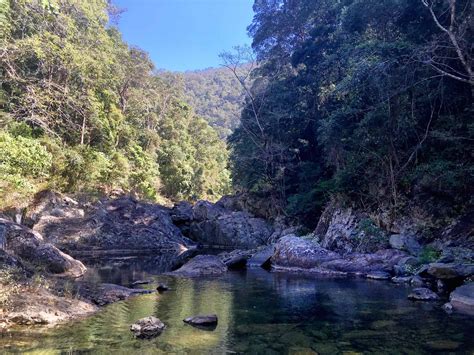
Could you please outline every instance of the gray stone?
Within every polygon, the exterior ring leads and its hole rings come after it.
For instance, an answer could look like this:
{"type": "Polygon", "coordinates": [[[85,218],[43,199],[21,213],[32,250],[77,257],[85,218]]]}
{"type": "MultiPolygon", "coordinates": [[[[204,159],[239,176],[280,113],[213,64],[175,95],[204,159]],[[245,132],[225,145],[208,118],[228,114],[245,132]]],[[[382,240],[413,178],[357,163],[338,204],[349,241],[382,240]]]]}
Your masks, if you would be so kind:
{"type": "Polygon", "coordinates": [[[224,273],[228,270],[227,266],[224,264],[218,256],[210,255],[198,255],[189,261],[179,269],[171,273],[172,274],[192,277],[197,276],[220,275],[224,273]]]}
{"type": "Polygon", "coordinates": [[[453,312],[453,307],[451,303],[448,302],[446,303],[442,306],[442,308],[445,312],[449,314],[453,312]]]}
{"type": "Polygon", "coordinates": [[[310,240],[308,240],[295,236],[288,236],[281,238],[275,247],[275,252],[271,259],[272,264],[285,267],[293,267],[305,269],[308,269],[316,267],[320,265],[324,262],[339,259],[340,255],[321,247],[316,243],[310,240]]]}
{"type": "Polygon", "coordinates": [[[118,285],[105,283],[103,284],[96,284],[88,282],[81,282],[83,281],[74,283],[77,293],[83,298],[99,306],[104,306],[119,301],[121,301],[133,296],[152,293],[152,290],[138,289],[133,289],[118,285]]]}
{"type": "Polygon", "coordinates": [[[428,274],[438,279],[446,280],[457,279],[463,279],[468,277],[474,274],[474,264],[463,264],[451,263],[447,264],[441,263],[432,263],[428,265],[427,274],[428,274]]]}
{"type": "Polygon", "coordinates": [[[400,234],[390,235],[389,242],[392,248],[405,251],[413,255],[418,255],[422,249],[420,244],[418,242],[413,236],[409,235],[400,234]]]}
{"type": "Polygon", "coordinates": [[[415,276],[411,278],[410,283],[412,286],[419,287],[425,286],[426,282],[420,277],[419,276],[415,276]]]}
{"type": "Polygon", "coordinates": [[[439,296],[428,288],[417,288],[412,290],[412,291],[408,296],[408,298],[412,300],[427,301],[434,301],[439,300],[439,296]]]}
{"type": "Polygon", "coordinates": [[[389,273],[381,271],[375,271],[367,274],[366,276],[368,279],[381,280],[387,280],[391,278],[391,276],[389,273]]]}
{"type": "Polygon", "coordinates": [[[257,267],[268,268],[271,266],[271,259],[274,253],[275,248],[273,245],[264,248],[260,250],[250,257],[248,261],[247,262],[247,266],[251,268],[253,267],[257,267]]]}
{"type": "Polygon", "coordinates": [[[144,318],[139,320],[135,323],[131,325],[130,329],[134,334],[138,338],[152,338],[157,336],[161,334],[166,327],[164,323],[157,318],[152,316],[144,318]]]}
{"type": "Polygon", "coordinates": [[[454,310],[460,312],[469,314],[474,315],[474,281],[469,283],[461,286],[457,288],[451,293],[450,298],[450,302],[452,305],[454,310]]]}
{"type": "Polygon", "coordinates": [[[61,274],[76,277],[82,276],[87,268],[79,261],[66,254],[53,245],[45,242],[41,234],[30,229],[7,220],[0,218],[0,228],[3,230],[3,234],[6,241],[6,245],[5,249],[11,254],[21,260],[45,269],[48,272],[55,274],[61,274]]]}
{"type": "Polygon", "coordinates": [[[189,317],[182,321],[193,326],[200,327],[214,327],[217,325],[218,321],[217,315],[214,314],[210,315],[201,315],[189,317]]]}
{"type": "Polygon", "coordinates": [[[220,255],[219,256],[224,264],[230,269],[233,270],[238,270],[245,269],[247,265],[247,261],[250,257],[252,252],[248,251],[240,250],[235,250],[233,251],[228,253],[224,253],[220,255]]]}
{"type": "Polygon", "coordinates": [[[167,209],[155,204],[139,202],[129,197],[122,197],[114,200],[106,200],[90,206],[84,217],[76,216],[59,217],[43,213],[39,219],[38,217],[33,229],[47,237],[48,241],[62,249],[69,251],[78,251],[101,250],[105,251],[128,250],[149,252],[155,250],[167,250],[175,252],[184,248],[192,247],[194,243],[183,236],[179,228],[174,225],[167,209]]]}
{"type": "Polygon", "coordinates": [[[394,277],[390,280],[394,283],[399,284],[407,284],[411,282],[412,277],[394,277]]]}

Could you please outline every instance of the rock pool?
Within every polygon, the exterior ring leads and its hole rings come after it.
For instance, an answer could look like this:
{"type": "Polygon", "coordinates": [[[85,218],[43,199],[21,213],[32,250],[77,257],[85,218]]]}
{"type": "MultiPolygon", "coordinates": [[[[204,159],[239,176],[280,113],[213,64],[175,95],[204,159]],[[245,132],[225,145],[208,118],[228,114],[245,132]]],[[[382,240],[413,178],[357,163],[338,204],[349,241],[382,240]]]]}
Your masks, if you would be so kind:
{"type": "Polygon", "coordinates": [[[8,354],[22,352],[37,354],[72,353],[97,353],[110,354],[201,353],[326,354],[387,354],[474,353],[474,318],[457,314],[448,315],[440,308],[441,302],[428,303],[408,301],[409,287],[384,281],[340,278],[324,278],[308,275],[268,272],[262,269],[252,269],[242,272],[230,272],[221,277],[197,279],[175,278],[158,274],[166,267],[157,258],[142,258],[136,259],[124,259],[106,266],[97,265],[89,270],[88,278],[103,282],[113,282],[127,286],[133,281],[149,279],[154,282],[139,287],[154,288],[161,281],[171,287],[170,291],[139,296],[108,306],[92,317],[50,329],[35,328],[15,330],[0,336],[0,352],[8,354]],[[135,339],[129,329],[130,324],[139,319],[151,315],[158,317],[168,326],[159,337],[149,340],[135,339]],[[182,320],[189,315],[215,313],[220,317],[216,330],[208,331],[185,325],[182,320]]]}

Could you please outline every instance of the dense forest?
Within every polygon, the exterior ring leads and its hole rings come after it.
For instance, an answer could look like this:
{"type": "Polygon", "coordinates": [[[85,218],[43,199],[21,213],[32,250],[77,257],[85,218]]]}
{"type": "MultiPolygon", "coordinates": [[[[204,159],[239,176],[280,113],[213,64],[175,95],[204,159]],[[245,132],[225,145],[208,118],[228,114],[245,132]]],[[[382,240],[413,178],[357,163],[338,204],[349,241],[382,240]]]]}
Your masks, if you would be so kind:
{"type": "Polygon", "coordinates": [[[0,205],[18,204],[41,189],[52,188],[60,191],[96,193],[116,190],[135,193],[142,197],[153,199],[164,197],[173,199],[216,198],[228,191],[227,150],[217,133],[185,103],[179,81],[173,76],[157,72],[147,53],[124,42],[120,33],[108,16],[117,14],[117,9],[107,0],[82,1],[78,0],[14,0],[0,2],[0,39],[1,43],[0,66],[0,205]]]}
{"type": "Polygon", "coordinates": [[[211,68],[206,70],[190,71],[183,73],[184,85],[184,93],[186,101],[195,109],[197,114],[201,116],[207,120],[211,126],[217,130],[222,138],[225,138],[231,134],[238,125],[245,97],[242,87],[232,71],[227,68],[211,68]]]}
{"type": "MultiPolygon", "coordinates": [[[[317,221],[316,217],[330,198],[361,208],[391,216],[415,212],[440,218],[458,214],[472,207],[474,179],[473,150],[474,141],[473,100],[474,72],[472,58],[473,51],[472,2],[461,0],[386,0],[382,1],[334,0],[261,0],[254,3],[255,18],[249,28],[259,67],[253,74],[255,82],[242,115],[241,125],[231,137],[233,179],[238,188],[270,197],[282,213],[300,217],[305,221],[317,221]]],[[[241,59],[238,53],[226,59],[232,63],[241,59]]]]}

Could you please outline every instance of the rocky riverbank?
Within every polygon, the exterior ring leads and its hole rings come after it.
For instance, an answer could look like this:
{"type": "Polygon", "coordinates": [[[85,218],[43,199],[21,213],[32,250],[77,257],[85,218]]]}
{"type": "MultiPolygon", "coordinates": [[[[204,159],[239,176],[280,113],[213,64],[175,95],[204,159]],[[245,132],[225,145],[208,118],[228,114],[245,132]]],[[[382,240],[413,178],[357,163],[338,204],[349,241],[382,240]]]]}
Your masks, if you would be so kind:
{"type": "Polygon", "coordinates": [[[473,277],[474,273],[474,228],[472,219],[466,217],[455,221],[428,237],[413,222],[393,223],[389,226],[377,223],[366,214],[331,204],[322,215],[317,227],[312,233],[301,235],[303,228],[287,220],[262,218],[268,211],[245,210],[247,204],[234,197],[225,197],[215,204],[202,200],[192,205],[183,201],[172,208],[135,200],[128,196],[82,203],[63,195],[47,191],[38,195],[33,205],[20,213],[4,213],[0,219],[0,265],[4,294],[0,300],[2,304],[0,316],[3,329],[14,324],[54,324],[90,314],[102,306],[143,292],[139,290],[108,284],[91,285],[80,278],[87,269],[79,259],[88,254],[165,254],[176,260],[173,267],[179,269],[169,274],[181,277],[217,276],[231,270],[255,267],[261,267],[275,271],[300,272],[341,277],[354,276],[378,280],[390,280],[397,284],[404,283],[424,291],[413,292],[424,296],[433,291],[435,296],[417,298],[447,301],[444,310],[474,313],[473,277]],[[200,246],[207,246],[231,249],[216,256],[199,255],[180,267],[200,246]]]}

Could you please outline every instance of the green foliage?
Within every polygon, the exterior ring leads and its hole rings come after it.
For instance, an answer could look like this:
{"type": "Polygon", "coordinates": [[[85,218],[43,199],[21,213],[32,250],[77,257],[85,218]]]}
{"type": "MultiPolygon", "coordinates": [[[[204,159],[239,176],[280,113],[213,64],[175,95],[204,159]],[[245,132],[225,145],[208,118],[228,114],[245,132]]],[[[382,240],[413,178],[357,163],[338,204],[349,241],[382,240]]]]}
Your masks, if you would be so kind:
{"type": "Polygon", "coordinates": [[[77,0],[52,1],[22,0],[9,0],[0,2],[0,21],[2,55],[0,59],[0,161],[2,182],[0,188],[0,198],[18,193],[26,197],[41,188],[50,187],[69,192],[107,192],[116,189],[136,193],[144,198],[155,199],[162,193],[168,198],[218,198],[229,186],[226,148],[208,124],[198,118],[188,106],[181,104],[182,95],[179,79],[172,75],[164,73],[157,74],[147,54],[139,49],[129,47],[122,39],[119,31],[108,24],[108,0],[87,1],[77,0]]]}
{"type": "Polygon", "coordinates": [[[431,246],[425,246],[421,251],[419,255],[419,259],[422,264],[426,264],[434,262],[439,259],[441,255],[441,251],[431,246]]]}
{"type": "MultiPolygon", "coordinates": [[[[262,0],[254,3],[255,17],[249,29],[259,64],[253,75],[252,100],[248,100],[241,117],[241,124],[230,138],[233,181],[237,188],[264,193],[279,202],[287,213],[300,217],[303,222],[315,221],[329,195],[369,210],[388,210],[394,215],[414,206],[438,216],[453,215],[472,206],[474,193],[472,105],[472,84],[442,73],[436,65],[462,74],[465,70],[449,37],[438,28],[423,2],[406,0],[362,1],[298,0],[289,2],[281,0],[262,0]]],[[[462,30],[469,22],[472,5],[469,1],[457,2],[454,26],[461,48],[466,58],[472,58],[472,31],[462,30]]],[[[433,1],[437,15],[449,10],[449,1],[433,1]]],[[[450,20],[439,15],[444,25],[450,20]]]]}
{"type": "Polygon", "coordinates": [[[184,97],[187,103],[191,106],[195,108],[197,114],[202,117],[214,128],[218,131],[221,138],[225,138],[233,132],[238,125],[241,112],[244,102],[244,94],[241,86],[231,71],[226,68],[193,71],[183,72],[184,89],[184,97]]]}

